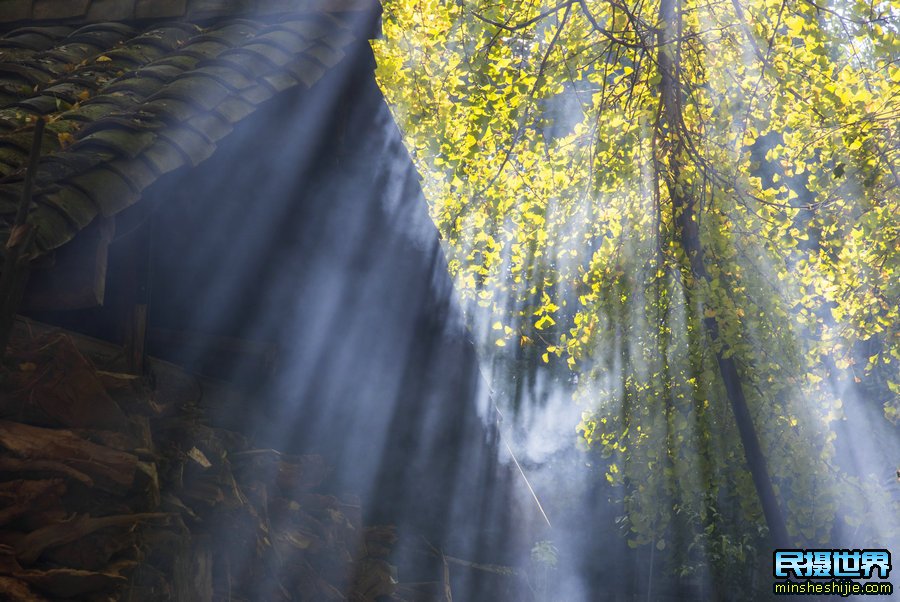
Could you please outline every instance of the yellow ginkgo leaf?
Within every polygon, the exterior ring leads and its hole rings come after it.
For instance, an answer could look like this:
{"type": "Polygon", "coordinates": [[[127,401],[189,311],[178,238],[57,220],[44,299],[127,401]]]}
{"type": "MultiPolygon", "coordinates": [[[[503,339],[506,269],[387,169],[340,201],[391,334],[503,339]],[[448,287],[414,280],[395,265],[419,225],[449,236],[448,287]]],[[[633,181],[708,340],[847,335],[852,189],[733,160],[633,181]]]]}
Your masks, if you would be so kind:
{"type": "Polygon", "coordinates": [[[555,325],[555,321],[548,315],[545,315],[535,322],[535,328],[538,330],[542,330],[549,326],[555,325]]]}

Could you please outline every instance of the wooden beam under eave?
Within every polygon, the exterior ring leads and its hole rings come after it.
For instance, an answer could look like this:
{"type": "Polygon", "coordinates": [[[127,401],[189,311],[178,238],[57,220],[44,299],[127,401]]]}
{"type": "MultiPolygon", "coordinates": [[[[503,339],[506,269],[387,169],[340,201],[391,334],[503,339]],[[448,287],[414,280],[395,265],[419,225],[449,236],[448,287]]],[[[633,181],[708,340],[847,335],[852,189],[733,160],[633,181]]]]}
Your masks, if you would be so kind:
{"type": "Polygon", "coordinates": [[[47,311],[87,309],[102,305],[104,301],[109,250],[115,231],[115,223],[113,218],[98,218],[69,243],[56,250],[51,261],[40,263],[33,267],[21,306],[22,311],[47,311]]]}

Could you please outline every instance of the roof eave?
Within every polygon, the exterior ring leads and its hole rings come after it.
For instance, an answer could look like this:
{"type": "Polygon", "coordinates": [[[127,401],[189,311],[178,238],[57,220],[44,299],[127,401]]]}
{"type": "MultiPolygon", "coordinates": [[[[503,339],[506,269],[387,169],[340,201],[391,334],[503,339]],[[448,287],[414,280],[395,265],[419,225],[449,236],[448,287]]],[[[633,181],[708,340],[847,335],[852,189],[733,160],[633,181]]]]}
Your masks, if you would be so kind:
{"type": "Polygon", "coordinates": [[[0,30],[6,30],[26,24],[40,23],[85,24],[114,21],[123,22],[170,19],[197,22],[225,17],[247,16],[255,18],[308,11],[330,13],[360,13],[360,33],[370,38],[378,37],[380,30],[379,18],[381,11],[380,0],[3,0],[0,12],[0,30]]]}

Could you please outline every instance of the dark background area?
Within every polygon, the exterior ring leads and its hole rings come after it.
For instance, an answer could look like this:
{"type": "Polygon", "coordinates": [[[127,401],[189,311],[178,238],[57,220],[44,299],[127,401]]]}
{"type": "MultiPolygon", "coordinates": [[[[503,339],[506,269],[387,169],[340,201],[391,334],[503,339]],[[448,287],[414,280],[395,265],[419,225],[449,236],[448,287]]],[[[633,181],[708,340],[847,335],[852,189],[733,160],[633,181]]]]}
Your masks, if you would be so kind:
{"type": "MultiPolygon", "coordinates": [[[[515,563],[516,551],[509,531],[511,472],[497,461],[498,439],[474,349],[457,306],[436,230],[428,215],[416,173],[374,79],[372,53],[366,46],[329,73],[311,90],[283,93],[238,125],[213,156],[197,168],[175,171],[149,188],[142,201],[119,216],[110,253],[105,306],[86,310],[32,313],[35,318],[125,345],[129,319],[135,305],[147,305],[147,353],[176,363],[200,375],[226,381],[243,392],[244,406],[213,408],[216,422],[253,435],[258,445],[293,453],[322,453],[333,466],[330,490],[361,495],[368,522],[397,524],[402,538],[396,554],[401,565],[432,578],[438,561],[421,553],[425,541],[454,555],[478,562],[515,563]]],[[[510,580],[476,572],[456,572],[466,577],[453,590],[490,596],[493,587],[508,588],[510,580]]]]}

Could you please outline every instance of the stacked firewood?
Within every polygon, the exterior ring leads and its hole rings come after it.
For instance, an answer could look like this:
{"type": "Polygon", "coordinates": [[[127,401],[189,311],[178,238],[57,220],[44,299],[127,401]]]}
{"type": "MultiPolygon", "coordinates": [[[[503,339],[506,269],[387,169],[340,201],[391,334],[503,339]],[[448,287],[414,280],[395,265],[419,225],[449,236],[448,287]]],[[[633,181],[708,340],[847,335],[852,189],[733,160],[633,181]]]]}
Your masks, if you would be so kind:
{"type": "Polygon", "coordinates": [[[190,390],[151,384],[151,380],[114,370],[115,362],[90,355],[82,340],[61,332],[35,332],[19,328],[3,361],[0,385],[0,600],[155,600],[264,600],[363,601],[397,600],[394,571],[387,559],[395,539],[392,528],[363,528],[359,503],[319,491],[329,469],[319,456],[289,456],[270,449],[257,449],[241,434],[208,425],[202,407],[192,403],[190,390]]]}

